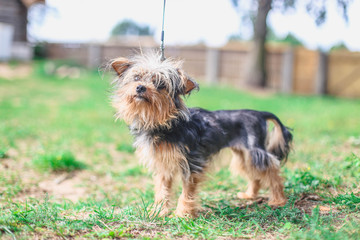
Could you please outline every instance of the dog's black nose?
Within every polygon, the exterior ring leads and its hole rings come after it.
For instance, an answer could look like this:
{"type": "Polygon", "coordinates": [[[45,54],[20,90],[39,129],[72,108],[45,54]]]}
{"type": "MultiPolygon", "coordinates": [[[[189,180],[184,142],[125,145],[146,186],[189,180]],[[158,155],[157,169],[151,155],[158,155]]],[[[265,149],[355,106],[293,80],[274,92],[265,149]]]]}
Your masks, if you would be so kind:
{"type": "Polygon", "coordinates": [[[146,87],[142,85],[138,85],[136,88],[136,92],[140,94],[141,93],[145,92],[146,91],[146,87]]]}

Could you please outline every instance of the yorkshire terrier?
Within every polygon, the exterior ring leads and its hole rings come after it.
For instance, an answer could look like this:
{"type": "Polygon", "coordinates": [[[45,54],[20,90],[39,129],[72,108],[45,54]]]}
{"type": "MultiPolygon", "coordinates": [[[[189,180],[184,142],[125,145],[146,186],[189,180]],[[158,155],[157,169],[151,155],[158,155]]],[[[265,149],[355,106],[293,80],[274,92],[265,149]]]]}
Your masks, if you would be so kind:
{"type": "Polygon", "coordinates": [[[114,94],[112,103],[116,110],[116,117],[124,120],[129,126],[131,133],[135,138],[136,153],[144,164],[154,173],[155,187],[155,204],[161,207],[158,214],[165,215],[169,213],[171,193],[174,178],[177,174],[181,175],[183,189],[177,205],[176,215],[181,217],[188,216],[196,216],[197,210],[196,196],[199,184],[204,179],[204,175],[210,164],[212,157],[222,149],[228,147],[232,150],[233,156],[231,168],[236,169],[248,178],[249,182],[246,192],[239,192],[237,196],[242,199],[254,199],[262,187],[270,189],[269,205],[282,206],[287,202],[284,193],[283,181],[279,174],[280,162],[285,162],[289,153],[292,137],[289,129],[283,125],[273,113],[250,110],[229,110],[209,111],[199,108],[186,108],[182,97],[199,88],[197,83],[182,70],[182,62],[177,60],[168,58],[162,61],[158,53],[153,52],[149,54],[142,54],[129,58],[118,58],[112,61],[111,65],[117,74],[114,84],[114,94]],[[268,121],[273,122],[273,130],[268,129],[268,121]]]}

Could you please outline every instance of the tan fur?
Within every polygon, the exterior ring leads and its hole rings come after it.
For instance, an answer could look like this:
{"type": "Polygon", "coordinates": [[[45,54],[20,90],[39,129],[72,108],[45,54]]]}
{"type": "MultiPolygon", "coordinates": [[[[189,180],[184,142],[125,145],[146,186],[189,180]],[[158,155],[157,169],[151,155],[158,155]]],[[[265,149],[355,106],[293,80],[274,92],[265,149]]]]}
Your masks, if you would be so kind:
{"type": "MultiPolygon", "coordinates": [[[[172,119],[176,118],[181,114],[185,115],[186,109],[184,106],[183,112],[179,112],[175,107],[172,98],[168,95],[166,91],[157,91],[151,84],[144,82],[132,82],[119,89],[116,93],[117,98],[113,100],[113,105],[117,110],[117,118],[121,118],[128,124],[133,124],[135,123],[145,129],[153,128],[160,125],[170,127],[169,123],[172,119]],[[147,99],[146,101],[137,99],[135,89],[140,84],[144,85],[148,89],[143,96],[147,99]]],[[[182,105],[182,100],[180,100],[182,105]]]]}
{"type": "Polygon", "coordinates": [[[248,184],[248,190],[247,188],[246,192],[240,192],[237,194],[238,198],[243,199],[252,199],[256,198],[261,187],[261,185],[260,180],[250,180],[248,184]]]}
{"type": "Polygon", "coordinates": [[[117,73],[118,75],[122,75],[122,73],[130,66],[130,62],[127,58],[119,57],[121,58],[117,58],[113,60],[112,60],[110,64],[117,73]]]}
{"type": "Polygon", "coordinates": [[[262,187],[270,189],[270,194],[269,205],[274,205],[281,206],[286,203],[286,199],[284,195],[283,179],[279,176],[280,171],[278,165],[273,165],[267,169],[263,171],[257,169],[253,166],[251,157],[247,149],[243,148],[239,149],[233,148],[232,147],[233,157],[231,164],[231,169],[235,169],[236,172],[246,176],[249,182],[247,191],[238,193],[238,198],[250,199],[256,197],[260,188],[262,187]]]}
{"type": "Polygon", "coordinates": [[[196,198],[199,186],[199,184],[203,181],[204,177],[204,174],[194,173],[193,172],[188,179],[183,179],[183,189],[181,194],[178,200],[178,204],[176,209],[175,214],[180,217],[192,217],[196,216],[198,208],[198,203],[196,198]]]}
{"type": "Polygon", "coordinates": [[[163,216],[168,214],[171,206],[171,197],[172,193],[171,191],[173,180],[173,176],[163,175],[165,174],[160,173],[156,173],[155,175],[154,173],[155,193],[155,208],[153,211],[154,213],[160,215],[158,216],[163,216]]]}
{"type": "Polygon", "coordinates": [[[161,174],[165,178],[169,179],[176,175],[180,170],[184,172],[188,176],[190,176],[190,170],[183,152],[175,146],[168,143],[157,144],[149,145],[145,142],[135,142],[135,146],[137,147],[136,153],[142,163],[148,167],[152,171],[156,174],[161,174]]]}
{"type": "Polygon", "coordinates": [[[158,126],[170,127],[170,121],[175,118],[180,118],[187,119],[189,113],[182,99],[179,97],[178,108],[175,107],[174,98],[177,89],[182,89],[182,95],[188,94],[194,89],[199,86],[194,82],[181,70],[182,62],[169,58],[162,62],[158,60],[160,56],[153,53],[147,55],[134,57],[129,59],[125,58],[119,58],[115,59],[110,63],[113,68],[117,72],[118,76],[113,82],[117,90],[113,95],[112,104],[117,111],[116,116],[117,119],[122,119],[128,124],[135,124],[137,128],[149,129],[158,126]],[[145,100],[138,100],[136,92],[136,87],[140,85],[145,86],[147,90],[144,94],[145,100]],[[158,91],[155,86],[161,82],[165,84],[166,90],[158,91]],[[134,79],[140,79],[135,82],[134,79]]]}
{"type": "MultiPolygon", "coordinates": [[[[155,145],[150,146],[145,143],[134,143],[140,145],[137,149],[136,153],[140,159],[150,170],[154,172],[155,192],[155,203],[156,211],[153,212],[159,213],[160,216],[163,216],[169,213],[170,204],[171,196],[171,188],[173,180],[180,171],[186,175],[184,176],[190,176],[190,171],[185,157],[181,150],[174,146],[168,143],[163,143],[155,145]]],[[[191,177],[185,177],[184,180],[189,179],[191,177]]]]}
{"type": "Polygon", "coordinates": [[[267,120],[270,121],[274,124],[274,127],[272,131],[267,134],[266,141],[266,147],[267,151],[271,151],[279,146],[284,153],[285,151],[285,141],[283,137],[281,128],[277,121],[272,119],[267,120]]]}

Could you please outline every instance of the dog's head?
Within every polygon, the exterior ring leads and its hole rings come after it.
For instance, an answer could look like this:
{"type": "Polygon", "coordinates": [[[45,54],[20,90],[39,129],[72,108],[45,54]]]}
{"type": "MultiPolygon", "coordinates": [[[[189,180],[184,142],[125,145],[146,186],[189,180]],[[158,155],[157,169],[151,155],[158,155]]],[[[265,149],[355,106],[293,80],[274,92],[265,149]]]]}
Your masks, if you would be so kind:
{"type": "Polygon", "coordinates": [[[122,119],[128,124],[137,128],[145,129],[149,129],[161,126],[169,127],[172,119],[188,117],[188,112],[181,97],[188,94],[193,90],[198,88],[197,83],[188,76],[181,68],[182,63],[173,59],[167,59],[161,62],[159,53],[152,52],[144,55],[138,55],[132,58],[120,58],[114,59],[111,63],[112,67],[118,75],[114,82],[115,84],[115,92],[113,100],[113,105],[117,111],[117,117],[122,119]]]}

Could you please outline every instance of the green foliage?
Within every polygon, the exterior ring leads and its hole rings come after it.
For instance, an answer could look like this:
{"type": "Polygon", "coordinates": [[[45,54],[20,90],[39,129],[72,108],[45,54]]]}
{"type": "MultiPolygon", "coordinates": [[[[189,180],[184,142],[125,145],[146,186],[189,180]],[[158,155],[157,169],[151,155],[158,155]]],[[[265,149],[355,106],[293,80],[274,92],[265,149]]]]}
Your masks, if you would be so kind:
{"type": "Polygon", "coordinates": [[[37,42],[34,47],[33,50],[34,54],[33,55],[34,60],[39,60],[46,59],[48,56],[47,43],[45,42],[37,42]]]}
{"type": "Polygon", "coordinates": [[[348,48],[344,42],[340,42],[336,44],[330,48],[330,51],[344,50],[348,50],[348,48]]]}
{"type": "Polygon", "coordinates": [[[303,46],[303,43],[291,33],[288,33],[285,37],[281,37],[277,36],[272,28],[268,27],[268,31],[266,40],[269,42],[282,43],[284,43],[293,46],[303,46]]]}
{"type": "Polygon", "coordinates": [[[354,193],[349,193],[351,194],[340,194],[332,198],[329,202],[331,202],[341,206],[346,206],[344,207],[348,208],[353,211],[357,211],[360,210],[360,197],[355,195],[354,193]]]}
{"type": "MultiPolygon", "coordinates": [[[[326,21],[327,17],[327,11],[330,6],[327,1],[320,1],[322,2],[311,0],[305,0],[303,4],[305,7],[307,12],[314,20],[317,25],[321,25],[326,21]]],[[[297,5],[297,0],[272,0],[272,11],[279,11],[283,13],[290,11],[298,7],[303,5],[297,5]]],[[[348,22],[348,10],[353,0],[336,0],[337,5],[339,12],[341,12],[344,21],[348,22]]],[[[230,0],[233,6],[240,11],[245,11],[239,8],[243,6],[240,4],[241,0],[230,0]]],[[[257,14],[255,10],[256,8],[252,7],[251,9],[245,9],[251,12],[251,16],[252,14],[254,19],[257,14]]],[[[254,4],[251,6],[257,6],[259,0],[253,0],[254,4]]]]}
{"type": "Polygon", "coordinates": [[[113,36],[127,36],[131,35],[142,36],[151,36],[154,34],[154,30],[152,30],[149,26],[143,25],[141,25],[131,20],[127,19],[119,23],[112,29],[111,34],[113,36]]]}
{"type": "Polygon", "coordinates": [[[8,150],[3,149],[0,149],[0,160],[2,158],[6,158],[7,157],[6,152],[8,150]]]}
{"type": "Polygon", "coordinates": [[[360,178],[360,157],[352,153],[352,154],[346,157],[344,161],[345,162],[344,167],[346,170],[350,171],[352,177],[359,178],[360,178]]]}
{"type": "Polygon", "coordinates": [[[356,220],[351,219],[350,221],[347,221],[338,229],[327,222],[333,217],[322,219],[319,213],[319,208],[315,208],[312,212],[312,216],[305,215],[304,219],[305,218],[309,226],[304,230],[303,228],[299,231],[292,231],[290,237],[292,239],[309,239],[313,240],[334,239],[332,240],[339,239],[359,239],[360,235],[360,231],[358,226],[359,222],[356,220]]]}
{"type": "Polygon", "coordinates": [[[291,33],[287,34],[289,35],[286,35],[284,39],[283,38],[281,42],[287,43],[293,46],[303,46],[303,43],[291,33]]]}
{"type": "Polygon", "coordinates": [[[313,192],[321,186],[319,185],[326,183],[326,181],[320,178],[313,175],[307,170],[300,170],[296,169],[294,173],[287,174],[288,177],[285,183],[285,187],[294,192],[294,193],[313,192]]]}
{"type": "Polygon", "coordinates": [[[62,171],[69,172],[83,169],[87,168],[85,164],[81,162],[76,160],[74,156],[71,152],[66,151],[64,152],[41,154],[36,157],[32,160],[32,165],[33,163],[34,167],[41,171],[64,172],[62,171]]]}

